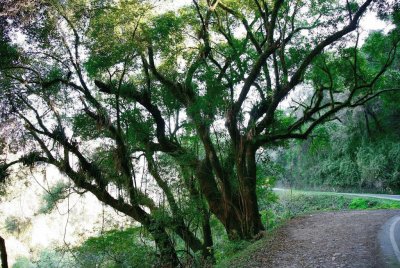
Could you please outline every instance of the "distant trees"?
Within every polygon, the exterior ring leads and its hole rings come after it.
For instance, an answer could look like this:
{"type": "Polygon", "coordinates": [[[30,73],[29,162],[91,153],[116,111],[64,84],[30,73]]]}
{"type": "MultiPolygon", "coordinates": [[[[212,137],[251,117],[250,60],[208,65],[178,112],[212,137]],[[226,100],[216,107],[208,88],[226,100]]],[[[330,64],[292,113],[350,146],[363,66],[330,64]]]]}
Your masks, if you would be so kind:
{"type": "Polygon", "coordinates": [[[256,190],[257,174],[257,156],[260,149],[276,145],[290,139],[305,139],[318,126],[333,119],[337,111],[362,105],[380,94],[398,89],[384,83],[392,78],[390,69],[397,55],[399,36],[396,27],[373,54],[360,52],[359,21],[368,10],[376,10],[382,18],[398,23],[398,8],[394,2],[366,0],[362,1],[262,1],[195,1],[177,10],[157,13],[149,1],[93,1],[79,0],[13,1],[1,0],[7,19],[2,21],[0,66],[1,88],[1,136],[6,146],[5,154],[14,150],[26,153],[14,159],[4,158],[0,169],[1,179],[5,179],[13,165],[20,164],[31,167],[44,163],[55,166],[73,182],[75,187],[92,193],[101,201],[138,221],[151,233],[165,266],[178,266],[179,262],[171,237],[171,232],[179,236],[193,252],[202,252],[205,259],[211,255],[213,243],[209,220],[212,213],[222,224],[231,239],[250,239],[264,229],[259,212],[256,190]],[[306,89],[311,98],[301,99],[293,104],[296,115],[285,112],[281,106],[294,92],[306,89]],[[21,38],[16,43],[10,42],[10,35],[17,39],[17,32],[21,38]]]}
{"type": "Polygon", "coordinates": [[[281,177],[284,181],[289,179],[295,187],[306,188],[310,187],[341,190],[376,191],[390,193],[397,193],[400,189],[400,167],[396,164],[400,159],[400,122],[398,118],[400,111],[398,103],[400,95],[396,93],[380,98],[370,102],[356,110],[346,112],[338,116],[339,120],[320,127],[304,142],[293,142],[290,149],[282,150],[278,158],[280,163],[284,168],[281,177]],[[287,173],[289,165],[294,170],[291,174],[287,173]]]}
{"type": "MultiPolygon", "coordinates": [[[[394,91],[390,94],[386,94],[365,103],[355,110],[346,110],[338,115],[334,121],[317,128],[312,135],[305,142],[293,142],[290,149],[282,150],[279,159],[285,171],[281,174],[283,179],[297,187],[309,187],[354,190],[354,189],[387,192],[398,192],[400,188],[400,172],[398,164],[400,153],[399,135],[400,121],[398,117],[400,113],[399,105],[400,95],[398,91],[394,91]]],[[[391,41],[391,36],[378,32],[374,32],[368,38],[359,52],[365,62],[363,71],[367,73],[369,68],[376,68],[376,62],[385,60],[377,56],[384,45],[391,41]]],[[[399,68],[400,64],[399,57],[396,57],[386,75],[375,87],[380,88],[399,88],[400,82],[399,68]]]]}

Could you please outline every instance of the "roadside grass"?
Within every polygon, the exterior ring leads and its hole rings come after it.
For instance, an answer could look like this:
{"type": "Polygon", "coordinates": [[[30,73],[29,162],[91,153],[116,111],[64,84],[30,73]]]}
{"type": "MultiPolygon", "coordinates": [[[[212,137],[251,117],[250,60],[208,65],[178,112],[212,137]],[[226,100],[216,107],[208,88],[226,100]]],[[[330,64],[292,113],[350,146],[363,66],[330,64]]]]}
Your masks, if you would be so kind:
{"type": "MultiPolygon", "coordinates": [[[[217,260],[217,264],[213,267],[217,268],[238,267],[243,267],[247,263],[251,262],[251,259],[254,253],[259,251],[263,249],[273,238],[275,234],[276,229],[265,232],[267,234],[262,238],[251,243],[237,251],[230,254],[225,255],[224,258],[217,260]]],[[[228,243],[234,243],[233,241],[228,243]]]]}
{"type": "Polygon", "coordinates": [[[293,190],[294,191],[277,192],[280,200],[272,207],[272,211],[279,216],[283,213],[287,213],[291,216],[295,216],[311,212],[320,211],[331,211],[352,210],[375,209],[400,209],[400,201],[369,197],[365,197],[346,195],[336,193],[320,192],[312,192],[293,190]]]}
{"type": "Polygon", "coordinates": [[[400,209],[400,201],[380,199],[378,198],[351,196],[334,193],[320,192],[313,192],[295,190],[291,191],[282,191],[276,192],[279,198],[278,202],[272,205],[269,209],[261,210],[262,219],[267,229],[264,237],[251,243],[249,242],[242,243],[228,242],[224,247],[224,254],[218,256],[216,267],[220,268],[229,267],[243,267],[251,258],[254,253],[260,250],[273,239],[277,229],[287,222],[290,219],[299,216],[317,212],[334,211],[359,210],[394,209],[400,209]]]}

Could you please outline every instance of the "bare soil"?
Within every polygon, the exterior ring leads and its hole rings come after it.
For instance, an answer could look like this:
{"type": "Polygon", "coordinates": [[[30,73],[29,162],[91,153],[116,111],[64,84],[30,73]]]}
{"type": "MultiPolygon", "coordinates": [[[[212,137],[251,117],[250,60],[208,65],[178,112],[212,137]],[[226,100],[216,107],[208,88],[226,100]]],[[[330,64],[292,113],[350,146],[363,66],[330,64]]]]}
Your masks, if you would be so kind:
{"type": "Polygon", "coordinates": [[[380,251],[379,242],[377,236],[379,230],[384,223],[393,216],[400,214],[400,210],[380,210],[370,211],[359,211],[331,212],[315,214],[299,217],[289,221],[286,225],[276,231],[273,237],[267,241],[260,251],[256,252],[243,263],[240,261],[230,267],[272,267],[276,268],[285,267],[298,268],[311,267],[331,268],[338,267],[358,267],[362,268],[375,267],[383,267],[380,255],[380,251]]]}

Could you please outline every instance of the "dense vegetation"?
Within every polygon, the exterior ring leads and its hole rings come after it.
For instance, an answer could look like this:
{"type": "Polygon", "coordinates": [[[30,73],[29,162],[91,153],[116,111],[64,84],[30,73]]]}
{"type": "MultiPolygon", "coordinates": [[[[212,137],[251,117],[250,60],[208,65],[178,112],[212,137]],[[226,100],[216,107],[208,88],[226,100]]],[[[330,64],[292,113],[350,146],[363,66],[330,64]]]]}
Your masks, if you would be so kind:
{"type": "MultiPolygon", "coordinates": [[[[140,247],[135,239],[127,242],[131,248],[138,248],[143,254],[127,256],[117,247],[107,248],[115,237],[130,236],[129,231],[107,233],[100,238],[87,241],[71,255],[77,259],[94,258],[91,262],[124,267],[125,261],[141,262],[144,255],[165,267],[185,265],[210,265],[218,259],[223,243],[230,239],[234,246],[261,237],[272,216],[269,210],[274,199],[271,189],[279,168],[268,154],[269,150],[279,148],[286,149],[291,139],[305,140],[313,133],[323,132],[329,139],[333,134],[322,124],[334,121],[341,112],[368,105],[377,98],[399,90],[398,59],[400,13],[397,1],[354,0],[350,1],[311,0],[307,1],[262,0],[244,1],[194,1],[173,10],[158,11],[153,1],[127,0],[116,1],[98,0],[35,1],[19,0],[0,0],[0,87],[0,136],[1,140],[0,179],[4,187],[18,168],[28,167],[33,172],[54,165],[69,182],[56,185],[41,212],[50,211],[56,202],[72,192],[79,194],[89,192],[105,204],[137,221],[152,243],[140,247]],[[366,41],[361,38],[359,22],[367,12],[372,12],[391,26],[387,31],[372,34],[366,41]],[[114,256],[111,264],[101,257],[106,255],[114,256]],[[288,101],[291,107],[283,109],[288,101]]],[[[353,180],[364,179],[362,173],[368,171],[348,168],[361,174],[353,180]]],[[[395,180],[397,171],[393,170],[388,180],[395,180]]],[[[293,150],[289,159],[298,154],[293,150]]]]}
{"type": "MultiPolygon", "coordinates": [[[[294,191],[278,192],[279,202],[270,203],[268,213],[263,213],[263,223],[267,226],[268,234],[265,238],[254,241],[230,241],[223,231],[223,225],[212,219],[212,226],[214,231],[216,267],[229,267],[232,263],[236,266],[246,263],[248,256],[262,247],[274,234],[275,229],[283,225],[290,219],[297,216],[311,213],[329,211],[380,209],[400,209],[400,202],[371,198],[362,198],[322,192],[309,192],[292,190],[294,191]]],[[[89,268],[93,267],[151,267],[158,266],[157,254],[151,244],[149,234],[142,228],[135,227],[122,230],[115,230],[106,232],[98,236],[89,238],[80,245],[72,249],[61,248],[53,248],[42,251],[38,256],[30,259],[20,257],[12,268],[37,268],[44,267],[48,268],[65,267],[89,268]]],[[[204,267],[194,255],[190,258],[181,258],[182,265],[192,267],[204,267]]],[[[267,201],[262,196],[261,201],[267,201]]]]}
{"type": "Polygon", "coordinates": [[[379,192],[384,193],[399,193],[400,189],[400,140],[400,110],[399,101],[400,95],[393,94],[388,97],[370,102],[359,109],[354,111],[347,111],[339,116],[338,121],[327,124],[315,131],[313,136],[303,142],[292,143],[290,148],[280,151],[279,158],[283,173],[281,174],[282,182],[288,186],[300,188],[308,188],[343,191],[379,192]]]}

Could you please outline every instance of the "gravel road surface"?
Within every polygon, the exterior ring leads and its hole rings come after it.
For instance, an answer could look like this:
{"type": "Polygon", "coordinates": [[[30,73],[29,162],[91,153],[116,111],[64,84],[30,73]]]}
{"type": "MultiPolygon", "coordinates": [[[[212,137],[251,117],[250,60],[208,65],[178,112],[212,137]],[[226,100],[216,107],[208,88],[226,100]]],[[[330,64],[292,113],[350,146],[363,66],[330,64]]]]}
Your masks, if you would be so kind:
{"type": "Polygon", "coordinates": [[[365,211],[356,211],[332,212],[313,214],[296,218],[290,221],[276,232],[274,236],[264,245],[262,249],[249,258],[245,263],[238,262],[230,267],[271,267],[275,268],[284,267],[298,268],[311,267],[331,268],[338,267],[358,267],[362,268],[375,267],[387,267],[382,251],[381,239],[377,235],[383,231],[385,223],[394,217],[400,215],[400,210],[369,210],[365,211]]]}

